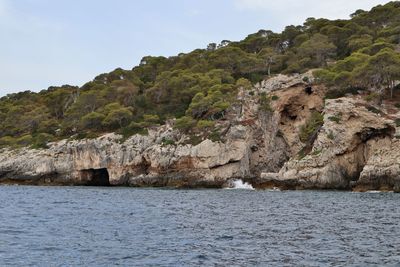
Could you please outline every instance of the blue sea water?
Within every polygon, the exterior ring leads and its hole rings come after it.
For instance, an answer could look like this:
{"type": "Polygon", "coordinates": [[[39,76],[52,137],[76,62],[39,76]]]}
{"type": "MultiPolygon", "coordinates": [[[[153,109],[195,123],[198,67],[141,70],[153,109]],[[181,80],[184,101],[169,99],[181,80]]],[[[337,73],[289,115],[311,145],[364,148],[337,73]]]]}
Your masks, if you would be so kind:
{"type": "Polygon", "coordinates": [[[1,186],[0,191],[0,266],[296,266],[400,266],[400,194],[388,193],[360,193],[325,191],[291,191],[279,192],[244,190],[186,190],[74,187],[51,187],[1,186]]]}

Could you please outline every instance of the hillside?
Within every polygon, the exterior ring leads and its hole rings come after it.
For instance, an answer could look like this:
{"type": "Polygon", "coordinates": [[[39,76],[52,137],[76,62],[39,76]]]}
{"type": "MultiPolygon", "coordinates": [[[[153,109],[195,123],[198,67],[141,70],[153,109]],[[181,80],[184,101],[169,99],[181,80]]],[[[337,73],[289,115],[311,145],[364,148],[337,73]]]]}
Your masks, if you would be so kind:
{"type": "MultiPolygon", "coordinates": [[[[209,44],[206,49],[199,49],[172,57],[144,57],[139,65],[130,70],[117,69],[112,72],[100,75],[81,87],[68,86],[51,87],[38,93],[27,91],[8,95],[0,99],[0,147],[20,147],[45,148],[49,142],[65,139],[94,138],[109,132],[120,133],[126,138],[138,133],[146,135],[151,128],[164,124],[169,120],[178,118],[172,125],[192,138],[187,142],[195,145],[208,138],[214,141],[222,140],[225,129],[220,122],[230,119],[229,115],[240,103],[238,92],[246,91],[251,92],[254,85],[278,74],[304,73],[313,69],[316,79],[312,81],[314,85],[324,84],[328,89],[324,98],[336,98],[349,94],[363,94],[367,100],[377,104],[391,103],[394,109],[399,107],[397,91],[400,74],[400,2],[391,2],[385,5],[376,7],[369,11],[358,10],[347,20],[307,19],[301,26],[288,26],[281,34],[263,29],[238,42],[225,40],[218,44],[209,44]]],[[[272,111],[273,94],[263,93],[256,98],[264,112],[272,111]]],[[[303,139],[304,145],[315,128],[303,125],[303,139]]],[[[304,82],[311,84],[311,75],[304,77],[304,82]]]]}

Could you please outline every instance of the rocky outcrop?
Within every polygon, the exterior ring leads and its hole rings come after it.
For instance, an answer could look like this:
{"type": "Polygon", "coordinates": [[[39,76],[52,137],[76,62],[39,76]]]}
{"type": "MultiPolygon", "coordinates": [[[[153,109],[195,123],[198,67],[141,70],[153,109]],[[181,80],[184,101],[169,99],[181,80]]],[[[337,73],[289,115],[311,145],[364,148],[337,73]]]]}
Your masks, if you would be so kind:
{"type": "Polygon", "coordinates": [[[186,144],[187,136],[172,129],[172,122],[155,129],[150,129],[147,136],[136,135],[126,140],[116,134],[108,134],[96,139],[88,140],[66,140],[50,144],[47,150],[34,150],[26,148],[18,150],[3,150],[0,154],[0,183],[56,184],[91,185],[167,186],[186,187],[221,187],[231,179],[240,178],[252,181],[263,172],[277,172],[298,148],[297,126],[307,119],[312,109],[321,109],[323,104],[321,89],[314,93],[306,92],[307,85],[301,76],[278,76],[270,79],[252,90],[241,90],[238,95],[238,102],[225,117],[224,121],[216,122],[221,129],[221,142],[204,141],[197,145],[186,144]],[[274,92],[275,101],[270,102],[274,112],[260,109],[260,95],[267,91],[275,91],[277,86],[281,90],[274,92]],[[173,140],[174,144],[163,144],[166,139],[173,140]]]}
{"type": "Polygon", "coordinates": [[[279,74],[270,79],[267,79],[263,81],[256,85],[256,88],[262,92],[270,93],[275,91],[279,91],[285,88],[290,88],[295,87],[299,85],[303,86],[303,85],[312,83],[314,79],[313,76],[312,71],[302,74],[294,74],[289,76],[287,75],[279,74]]]}
{"type": "Polygon", "coordinates": [[[163,145],[159,139],[166,133],[174,134],[173,129],[164,126],[146,136],[136,135],[124,142],[121,141],[122,137],[114,134],[105,135],[97,139],[76,141],[64,141],[51,144],[49,149],[41,150],[22,149],[17,151],[3,151],[0,155],[0,179],[4,182],[18,182],[34,184],[54,184],[97,185],[96,180],[102,185],[107,185],[100,177],[106,177],[110,185],[155,186],[216,186],[223,183],[227,179],[231,177],[240,177],[248,175],[248,162],[245,139],[241,140],[232,139],[225,144],[221,143],[216,143],[206,140],[196,146],[188,145],[163,145]]]}
{"type": "Polygon", "coordinates": [[[400,192],[400,144],[399,140],[395,139],[390,140],[389,138],[371,141],[369,145],[372,147],[369,157],[362,171],[358,180],[353,189],[357,191],[379,190],[400,192]]]}
{"type": "Polygon", "coordinates": [[[216,122],[221,134],[221,141],[213,142],[207,139],[196,145],[188,144],[190,137],[173,129],[173,120],[157,128],[149,129],[149,135],[135,135],[126,140],[115,134],[107,134],[96,139],[74,140],[65,140],[49,144],[49,149],[36,150],[27,148],[17,150],[3,149],[0,153],[0,183],[68,185],[160,186],[183,187],[222,187],[228,185],[232,179],[243,179],[257,188],[276,187],[284,189],[316,189],[391,190],[400,191],[400,148],[396,133],[395,117],[390,117],[372,107],[361,98],[351,96],[333,100],[324,100],[325,87],[316,85],[311,86],[312,74],[289,76],[280,75],[262,82],[251,90],[239,90],[237,102],[221,121],[216,122]],[[300,129],[316,111],[324,114],[323,125],[305,145],[300,139],[300,129]],[[267,94],[270,100],[267,107],[261,106],[260,99],[263,94],[267,94]]]}
{"type": "Polygon", "coordinates": [[[258,181],[260,186],[276,186],[289,189],[339,189],[374,190],[386,189],[391,190],[398,190],[400,157],[398,157],[400,148],[396,139],[394,139],[395,127],[393,120],[386,118],[373,109],[363,100],[351,97],[332,100],[327,100],[324,110],[324,124],[320,130],[309,154],[302,158],[295,157],[288,161],[278,173],[263,173],[258,181]]]}

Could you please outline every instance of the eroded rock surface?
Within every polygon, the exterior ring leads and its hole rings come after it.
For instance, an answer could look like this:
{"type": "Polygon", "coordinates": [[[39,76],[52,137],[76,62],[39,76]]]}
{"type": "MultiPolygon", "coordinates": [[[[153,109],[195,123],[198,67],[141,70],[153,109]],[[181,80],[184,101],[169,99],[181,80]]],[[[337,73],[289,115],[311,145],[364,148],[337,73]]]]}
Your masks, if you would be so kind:
{"type": "Polygon", "coordinates": [[[258,181],[265,186],[277,186],[285,188],[302,189],[318,188],[323,189],[338,189],[377,190],[382,189],[395,190],[399,179],[399,162],[400,164],[398,141],[394,138],[395,126],[393,121],[373,112],[368,109],[368,104],[360,99],[348,97],[332,100],[327,100],[324,110],[324,125],[319,131],[317,138],[313,144],[311,152],[303,158],[295,157],[288,161],[278,173],[263,173],[258,181]]]}
{"type": "Polygon", "coordinates": [[[187,144],[188,136],[173,129],[173,122],[149,130],[148,136],[136,135],[124,141],[122,136],[110,133],[96,139],[86,140],[66,140],[50,144],[48,149],[36,150],[25,148],[17,150],[3,149],[0,153],[0,183],[82,185],[172,186],[177,187],[223,187],[232,179],[242,179],[259,188],[278,187],[285,189],[352,189],[361,191],[370,190],[400,190],[400,144],[396,132],[395,118],[375,113],[363,99],[351,96],[333,100],[323,101],[326,89],[322,86],[310,85],[313,76],[309,74],[289,76],[278,75],[261,83],[251,90],[241,90],[238,94],[238,102],[226,115],[224,120],[217,122],[221,129],[221,142],[206,140],[197,145],[187,144]],[[299,137],[300,127],[305,124],[313,112],[321,112],[325,115],[323,125],[308,144],[301,142],[299,137]],[[266,109],[260,106],[260,96],[265,93],[271,98],[270,108],[266,109]],[[166,139],[173,140],[174,144],[163,144],[166,139]]]}
{"type": "Polygon", "coordinates": [[[247,148],[244,140],[232,140],[226,143],[216,143],[206,140],[196,146],[186,145],[171,145],[165,146],[156,140],[161,132],[174,132],[164,126],[156,132],[152,132],[147,136],[137,135],[121,143],[121,136],[110,134],[97,139],[77,141],[65,141],[52,144],[50,148],[45,150],[38,150],[24,149],[17,151],[4,151],[0,155],[0,176],[3,181],[23,181],[34,184],[93,184],[92,180],[106,171],[111,185],[154,186],[164,186],[168,185],[187,186],[223,184],[223,180],[232,177],[239,177],[247,175],[248,170],[247,148]]]}

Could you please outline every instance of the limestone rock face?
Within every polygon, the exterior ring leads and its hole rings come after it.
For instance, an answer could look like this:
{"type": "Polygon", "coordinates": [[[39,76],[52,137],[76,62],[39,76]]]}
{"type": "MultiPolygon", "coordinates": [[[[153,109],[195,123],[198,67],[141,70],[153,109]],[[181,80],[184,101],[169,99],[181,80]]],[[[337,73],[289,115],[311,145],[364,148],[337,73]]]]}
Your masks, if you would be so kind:
{"type": "Polygon", "coordinates": [[[258,188],[277,187],[288,189],[352,189],[361,191],[370,190],[391,190],[400,191],[400,140],[394,136],[400,136],[400,130],[394,122],[398,114],[393,117],[378,113],[363,100],[353,96],[324,101],[325,87],[317,85],[311,86],[312,76],[311,73],[291,76],[278,75],[262,82],[250,90],[239,90],[237,102],[226,114],[224,120],[216,121],[221,133],[221,141],[213,142],[207,139],[196,145],[188,144],[189,136],[173,129],[173,120],[160,127],[149,129],[149,135],[134,135],[125,141],[121,136],[111,133],[92,140],[65,140],[49,144],[49,149],[34,150],[27,148],[15,150],[6,149],[0,150],[0,183],[37,184],[157,186],[190,187],[221,187],[229,183],[230,179],[242,179],[258,188]],[[301,143],[299,136],[301,126],[305,124],[313,112],[322,112],[324,116],[323,125],[308,144],[301,143]],[[269,106],[261,106],[260,97],[266,93],[270,98],[269,106]],[[172,140],[174,144],[165,144],[165,139],[172,140]]]}
{"type": "Polygon", "coordinates": [[[221,143],[216,143],[206,140],[196,146],[186,145],[172,145],[164,146],[156,141],[160,132],[152,132],[147,136],[136,135],[124,142],[120,142],[122,137],[114,134],[106,135],[96,139],[76,141],[64,141],[51,144],[50,149],[42,150],[23,149],[16,151],[3,151],[0,155],[0,176],[3,181],[25,182],[36,184],[64,184],[85,185],[93,181],[95,173],[103,170],[108,176],[108,180],[111,185],[132,185],[136,186],[155,185],[159,186],[174,185],[190,186],[199,183],[209,183],[213,185],[218,179],[222,180],[232,177],[241,177],[247,175],[249,170],[248,166],[247,149],[246,142],[239,140],[233,140],[225,144],[221,143]],[[179,181],[169,181],[170,177],[182,177],[179,181]],[[191,179],[197,181],[181,180],[183,179],[191,179]]]}
{"type": "Polygon", "coordinates": [[[236,125],[231,126],[226,134],[225,142],[213,142],[207,139],[195,146],[183,142],[185,136],[176,131],[169,125],[165,125],[150,131],[148,136],[135,135],[123,142],[122,136],[114,134],[108,134],[96,139],[73,141],[62,141],[50,144],[50,148],[43,150],[34,150],[26,148],[18,150],[3,150],[0,154],[0,182],[38,184],[65,184],[82,185],[96,183],[92,180],[102,173],[108,176],[108,180],[111,185],[151,186],[188,186],[221,187],[228,179],[250,177],[254,174],[250,163],[252,155],[251,145],[254,136],[252,127],[246,126],[237,121],[236,125]],[[162,139],[167,138],[177,141],[175,145],[163,145],[162,139]]]}
{"type": "Polygon", "coordinates": [[[400,192],[400,144],[399,140],[382,139],[382,140],[370,141],[371,151],[370,155],[360,175],[359,179],[355,185],[355,190],[361,191],[372,190],[392,190],[396,192],[400,192]]]}
{"type": "Polygon", "coordinates": [[[395,181],[399,180],[399,152],[398,141],[392,138],[395,132],[395,126],[393,121],[373,112],[368,109],[368,104],[362,100],[348,97],[332,100],[327,100],[324,112],[324,123],[318,134],[317,138],[313,144],[311,152],[304,158],[294,157],[285,164],[279,173],[263,173],[258,181],[265,186],[279,186],[285,188],[294,188],[309,189],[313,188],[330,189],[348,189],[352,187],[360,190],[367,189],[394,188],[395,181]]]}
{"type": "Polygon", "coordinates": [[[282,121],[286,120],[290,112],[298,114],[290,119],[292,123],[299,124],[309,116],[311,109],[322,108],[322,94],[305,92],[307,85],[301,76],[285,76],[281,75],[270,79],[250,92],[243,89],[238,94],[238,104],[227,113],[225,121],[217,122],[226,128],[221,133],[223,142],[213,142],[207,139],[197,145],[186,144],[187,136],[174,130],[172,125],[168,123],[156,129],[151,129],[148,136],[135,135],[124,141],[120,135],[108,134],[96,139],[75,141],[62,141],[50,144],[47,150],[34,150],[26,148],[18,150],[3,150],[0,154],[0,183],[99,185],[109,184],[114,185],[149,186],[220,187],[230,179],[239,178],[251,180],[259,176],[261,172],[277,172],[292,155],[298,141],[296,134],[297,129],[282,121]],[[266,91],[275,93],[279,99],[270,104],[275,111],[260,111],[260,95],[266,91]],[[163,139],[175,140],[175,145],[163,145],[163,139]]]}
{"type": "Polygon", "coordinates": [[[312,71],[302,74],[294,74],[290,76],[287,75],[279,74],[269,79],[263,81],[259,84],[257,86],[260,90],[266,92],[270,92],[280,90],[284,88],[289,88],[300,84],[304,84],[306,82],[312,82],[313,78],[312,71]]]}

